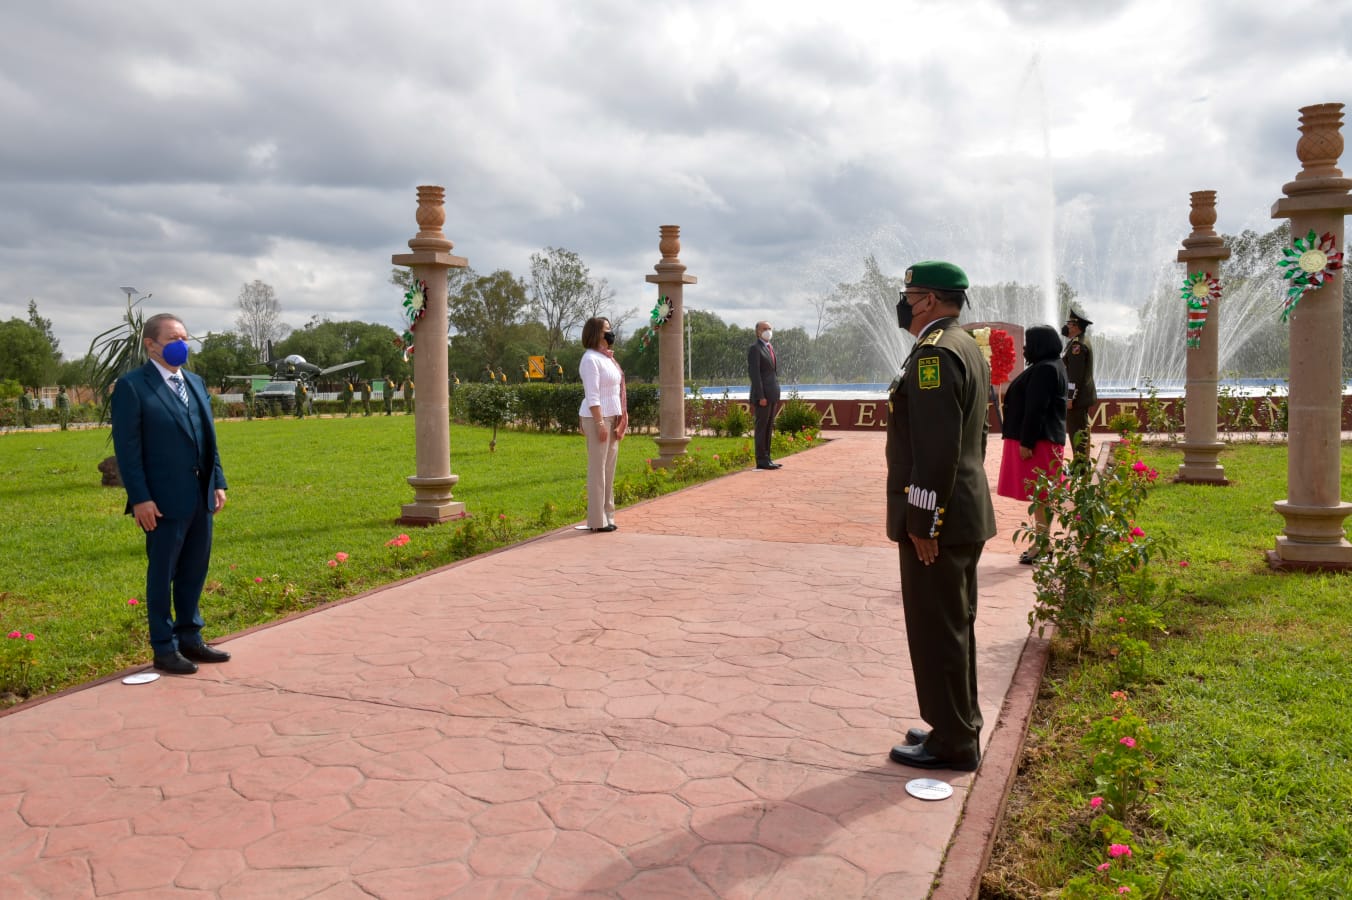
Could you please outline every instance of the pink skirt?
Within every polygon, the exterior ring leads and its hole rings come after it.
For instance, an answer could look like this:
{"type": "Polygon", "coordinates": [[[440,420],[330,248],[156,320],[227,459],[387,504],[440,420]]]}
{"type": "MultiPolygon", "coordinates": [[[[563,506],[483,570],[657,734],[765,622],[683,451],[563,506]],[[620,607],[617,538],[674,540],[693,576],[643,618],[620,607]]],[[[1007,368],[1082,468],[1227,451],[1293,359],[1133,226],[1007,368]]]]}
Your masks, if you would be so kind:
{"type": "MultiPolygon", "coordinates": [[[[1021,443],[1016,439],[1004,439],[996,493],[1000,496],[1018,500],[1032,500],[1038,470],[1054,475],[1061,470],[1064,448],[1044,439],[1037,442],[1029,459],[1022,459],[1020,452],[1021,443]]],[[[1046,500],[1045,493],[1036,499],[1046,500]]]]}

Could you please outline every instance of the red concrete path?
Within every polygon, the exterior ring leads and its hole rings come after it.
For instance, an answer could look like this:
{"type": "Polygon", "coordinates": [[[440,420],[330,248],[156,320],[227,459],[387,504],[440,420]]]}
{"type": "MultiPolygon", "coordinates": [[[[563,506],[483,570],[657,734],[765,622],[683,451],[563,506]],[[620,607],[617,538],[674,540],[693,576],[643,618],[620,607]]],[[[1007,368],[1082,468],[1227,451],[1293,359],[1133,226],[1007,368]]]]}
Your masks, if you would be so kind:
{"type": "MultiPolygon", "coordinates": [[[[234,661],[142,687],[104,682],[0,717],[0,897],[599,897],[660,898],[925,897],[954,835],[974,776],[937,773],[957,789],[950,801],[924,802],[903,791],[914,772],[887,762],[887,751],[917,716],[899,598],[897,559],[882,524],[883,443],[879,436],[849,432],[819,449],[787,459],[779,472],[747,471],[623,511],[618,532],[601,536],[569,529],[224,642],[234,661]]],[[[997,499],[1002,531],[982,559],[979,674],[987,723],[996,723],[1028,635],[1031,582],[1010,540],[1022,510],[997,499]]],[[[990,753],[981,772],[1011,763],[990,753]]]]}

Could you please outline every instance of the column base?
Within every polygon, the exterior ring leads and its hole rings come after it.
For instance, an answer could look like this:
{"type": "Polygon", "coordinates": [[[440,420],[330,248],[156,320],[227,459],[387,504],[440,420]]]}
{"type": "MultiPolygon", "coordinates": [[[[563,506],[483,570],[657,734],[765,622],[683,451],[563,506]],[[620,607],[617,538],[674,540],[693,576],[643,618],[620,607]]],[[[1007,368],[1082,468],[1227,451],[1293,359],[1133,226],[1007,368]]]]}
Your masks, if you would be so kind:
{"type": "Polygon", "coordinates": [[[1330,507],[1297,505],[1284,500],[1273,503],[1274,509],[1286,519],[1285,532],[1276,539],[1276,549],[1267,553],[1270,567],[1281,569],[1303,569],[1339,571],[1352,569],[1352,545],[1344,536],[1342,522],[1352,511],[1352,503],[1342,502],[1330,507]]]}
{"type": "Polygon", "coordinates": [[[451,489],[459,480],[458,476],[452,474],[445,476],[410,476],[406,480],[414,489],[415,497],[414,502],[401,506],[401,515],[397,521],[401,524],[420,526],[434,525],[466,517],[464,503],[453,500],[451,489]]]}
{"type": "Polygon", "coordinates": [[[664,437],[658,437],[653,440],[659,446],[659,458],[649,460],[650,465],[654,468],[667,468],[679,456],[685,455],[686,449],[691,440],[688,435],[676,438],[664,437]]]}
{"type": "Polygon", "coordinates": [[[1223,466],[1217,462],[1217,458],[1226,445],[1222,442],[1194,442],[1190,443],[1185,441],[1181,446],[1184,456],[1184,461],[1178,468],[1174,481],[1179,483],[1228,485],[1223,466]]]}
{"type": "Polygon", "coordinates": [[[1333,544],[1311,545],[1294,542],[1278,536],[1276,549],[1266,551],[1266,560],[1271,569],[1279,571],[1345,572],[1352,571],[1352,545],[1345,541],[1338,545],[1333,544]]]}

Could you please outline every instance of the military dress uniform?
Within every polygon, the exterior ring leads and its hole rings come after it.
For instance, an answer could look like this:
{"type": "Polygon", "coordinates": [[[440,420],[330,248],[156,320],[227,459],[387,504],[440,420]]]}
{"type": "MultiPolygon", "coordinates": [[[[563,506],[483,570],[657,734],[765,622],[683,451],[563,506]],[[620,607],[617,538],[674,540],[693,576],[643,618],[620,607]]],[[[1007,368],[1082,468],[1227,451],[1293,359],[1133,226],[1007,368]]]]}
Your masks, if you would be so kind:
{"type": "Polygon", "coordinates": [[[305,415],[307,392],[303,383],[298,381],[294,392],[295,408],[295,417],[299,419],[303,419],[305,415]]]}
{"type": "Polygon", "coordinates": [[[58,391],[57,404],[60,430],[64,431],[69,429],[70,415],[70,401],[65,387],[61,386],[58,391]]]}
{"type": "Polygon", "coordinates": [[[371,383],[367,380],[363,379],[360,384],[360,391],[363,415],[368,417],[372,415],[371,406],[371,383]]]}
{"type": "MultiPolygon", "coordinates": [[[[974,626],[977,609],[977,567],[985,542],[996,534],[995,518],[984,467],[990,370],[975,340],[951,317],[932,321],[919,338],[890,391],[887,430],[887,534],[898,543],[905,622],[921,717],[932,727],[923,749],[933,757],[976,765],[983,721],[978,702],[974,626]],[[923,565],[908,535],[936,539],[940,551],[932,564],[923,565]]],[[[960,286],[920,283],[914,286],[966,290],[966,275],[950,266],[961,277],[960,286]]]]}
{"type": "MultiPolygon", "coordinates": [[[[1066,429],[1071,438],[1073,461],[1077,463],[1088,463],[1090,456],[1090,416],[1097,399],[1094,377],[1092,348],[1081,335],[1069,338],[1063,357],[1070,393],[1066,419],[1066,429]]],[[[1072,312],[1068,319],[1077,323],[1081,330],[1093,323],[1072,312]]]]}
{"type": "Polygon", "coordinates": [[[343,402],[345,417],[351,417],[352,413],[352,404],[354,396],[354,386],[349,380],[346,384],[341,396],[343,402]]]}
{"type": "Polygon", "coordinates": [[[395,382],[392,378],[387,376],[384,381],[382,392],[382,399],[384,414],[388,416],[392,415],[392,407],[395,382]]]}
{"type": "Polygon", "coordinates": [[[414,382],[410,377],[405,383],[403,387],[403,393],[405,405],[405,413],[412,415],[415,411],[415,405],[414,382]]]}

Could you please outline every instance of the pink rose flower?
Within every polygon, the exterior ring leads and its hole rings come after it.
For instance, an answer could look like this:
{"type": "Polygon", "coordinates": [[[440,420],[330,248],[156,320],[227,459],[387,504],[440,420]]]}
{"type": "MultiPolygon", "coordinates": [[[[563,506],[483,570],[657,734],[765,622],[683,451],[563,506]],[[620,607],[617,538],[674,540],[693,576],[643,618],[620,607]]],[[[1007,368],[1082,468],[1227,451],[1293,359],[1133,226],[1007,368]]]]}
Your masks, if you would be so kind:
{"type": "Polygon", "coordinates": [[[327,561],[327,565],[331,568],[337,567],[338,563],[335,559],[331,559],[327,561]]]}
{"type": "Polygon", "coordinates": [[[127,602],[129,606],[135,606],[139,604],[138,598],[129,598],[127,602]]]}
{"type": "Polygon", "coordinates": [[[1134,749],[1136,746],[1136,740],[1129,736],[1127,736],[1120,739],[1119,743],[1125,746],[1129,749],[1134,749]]]}
{"type": "Polygon", "coordinates": [[[27,633],[29,634],[24,635],[24,639],[28,641],[35,641],[35,635],[31,633],[27,633]]]}
{"type": "Polygon", "coordinates": [[[16,630],[9,633],[7,638],[14,639],[19,638],[22,636],[20,632],[16,630]]]}
{"type": "Polygon", "coordinates": [[[254,580],[255,583],[261,583],[265,580],[261,577],[255,577],[254,580]]]}
{"type": "Polygon", "coordinates": [[[1188,568],[1190,565],[1189,561],[1185,560],[1181,560],[1179,563],[1180,568],[1188,568]]]}
{"type": "Polygon", "coordinates": [[[1096,810],[1100,808],[1104,802],[1102,797],[1097,796],[1090,799],[1089,806],[1090,804],[1091,808],[1096,810]]]}
{"type": "Polygon", "coordinates": [[[1096,867],[1096,871],[1101,872],[1105,872],[1109,870],[1111,866],[1111,862],[1104,862],[1096,867]]]}
{"type": "Polygon", "coordinates": [[[1120,895],[1130,893],[1132,887],[1125,885],[1120,885],[1117,892],[1120,895]]]}
{"type": "Polygon", "coordinates": [[[1133,526],[1130,533],[1134,537],[1141,537],[1145,536],[1144,530],[1137,526],[1133,526]]]}
{"type": "Polygon", "coordinates": [[[349,557],[348,553],[343,552],[339,552],[335,554],[335,559],[339,562],[345,562],[349,557]]]}
{"type": "Polygon", "coordinates": [[[1131,857],[1132,853],[1131,849],[1128,845],[1115,843],[1110,845],[1108,852],[1110,856],[1114,858],[1124,857],[1131,857]]]}
{"type": "Polygon", "coordinates": [[[1147,470],[1147,466],[1142,460],[1137,460],[1132,467],[1133,471],[1138,472],[1143,472],[1147,470]]]}

